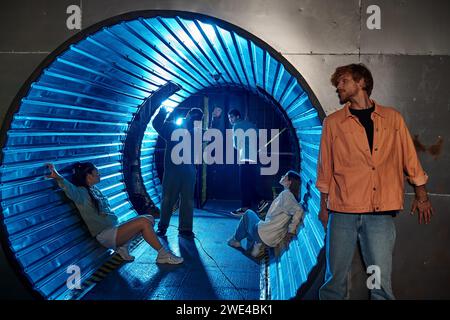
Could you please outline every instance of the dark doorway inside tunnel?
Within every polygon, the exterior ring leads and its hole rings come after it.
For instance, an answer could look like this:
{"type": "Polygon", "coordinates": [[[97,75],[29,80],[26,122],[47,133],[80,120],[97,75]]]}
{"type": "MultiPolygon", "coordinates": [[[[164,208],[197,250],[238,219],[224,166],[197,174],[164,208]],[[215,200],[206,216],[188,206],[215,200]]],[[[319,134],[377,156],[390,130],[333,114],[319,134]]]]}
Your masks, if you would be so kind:
{"type": "MultiPolygon", "coordinates": [[[[262,90],[257,93],[237,87],[214,87],[199,92],[191,96],[179,105],[170,115],[168,120],[173,121],[183,118],[190,109],[195,107],[200,108],[204,111],[204,128],[214,128],[220,130],[225,136],[225,130],[231,130],[232,126],[228,119],[228,112],[233,109],[239,110],[243,118],[255,124],[258,129],[268,129],[268,141],[271,141],[270,129],[278,129],[280,133],[274,137],[279,140],[279,150],[270,150],[272,158],[278,161],[278,171],[272,175],[261,175],[258,184],[258,194],[262,199],[271,200],[274,194],[278,194],[283,188],[278,182],[282,174],[291,169],[299,171],[299,151],[297,138],[291,122],[279,106],[266,94],[262,90]],[[218,107],[222,109],[220,117],[212,119],[213,110],[218,107]]],[[[241,196],[239,174],[239,166],[236,159],[236,150],[234,150],[234,164],[203,164],[197,165],[197,179],[195,197],[197,207],[202,208],[209,201],[234,201],[238,203],[241,196]]],[[[158,138],[155,154],[155,161],[158,174],[161,180],[164,173],[163,159],[164,161],[165,142],[162,138],[158,138]]]]}

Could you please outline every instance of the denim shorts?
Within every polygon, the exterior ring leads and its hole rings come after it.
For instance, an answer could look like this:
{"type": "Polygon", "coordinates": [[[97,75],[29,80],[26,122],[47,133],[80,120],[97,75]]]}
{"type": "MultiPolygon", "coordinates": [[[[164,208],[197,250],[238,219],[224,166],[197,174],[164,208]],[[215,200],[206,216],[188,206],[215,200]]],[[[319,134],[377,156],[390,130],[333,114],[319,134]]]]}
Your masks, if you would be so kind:
{"type": "Polygon", "coordinates": [[[109,249],[111,249],[115,250],[116,248],[116,237],[118,228],[116,227],[111,227],[113,228],[106,229],[99,233],[96,237],[97,241],[103,246],[109,249]]]}

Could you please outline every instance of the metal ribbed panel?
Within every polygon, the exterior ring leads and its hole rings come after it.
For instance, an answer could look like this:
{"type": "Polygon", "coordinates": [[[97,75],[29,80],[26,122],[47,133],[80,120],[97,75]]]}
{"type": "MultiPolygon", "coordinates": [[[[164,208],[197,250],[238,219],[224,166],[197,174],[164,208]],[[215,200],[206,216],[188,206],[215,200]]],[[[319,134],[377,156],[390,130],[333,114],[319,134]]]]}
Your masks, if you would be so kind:
{"type": "MultiPolygon", "coordinates": [[[[53,182],[43,180],[45,162],[53,162],[60,167],[79,161],[93,161],[102,173],[102,181],[99,186],[108,197],[116,214],[124,221],[136,215],[128,199],[122,175],[123,145],[130,122],[144,100],[170,81],[182,88],[162,104],[174,107],[196,92],[214,86],[236,86],[261,94],[268,94],[283,108],[290,119],[300,142],[303,192],[309,192],[308,209],[304,228],[288,253],[275,262],[272,290],[273,298],[286,299],[304,281],[322,244],[323,233],[317,222],[318,193],[314,186],[316,162],[321,129],[318,113],[310,100],[312,93],[300,83],[300,75],[292,73],[275,56],[275,52],[259,40],[223,22],[200,21],[189,16],[176,15],[134,19],[118,23],[89,34],[82,40],[69,46],[44,69],[23,98],[7,133],[8,138],[3,150],[3,160],[1,170],[1,194],[4,225],[8,234],[10,249],[35,289],[48,299],[67,298],[65,267],[70,264],[82,265],[83,275],[88,275],[108,254],[88,234],[72,205],[67,202],[53,182]]],[[[144,135],[141,150],[141,172],[148,194],[157,206],[160,202],[161,184],[156,172],[154,157],[157,135],[150,124],[144,135]]]]}

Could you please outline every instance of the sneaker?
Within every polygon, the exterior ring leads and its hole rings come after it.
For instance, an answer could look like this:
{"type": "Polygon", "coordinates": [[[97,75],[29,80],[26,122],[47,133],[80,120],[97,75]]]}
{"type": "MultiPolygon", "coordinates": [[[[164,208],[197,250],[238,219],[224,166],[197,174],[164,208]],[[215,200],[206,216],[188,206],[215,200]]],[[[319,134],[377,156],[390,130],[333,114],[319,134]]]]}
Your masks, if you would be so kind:
{"type": "Polygon", "coordinates": [[[134,261],[135,259],[135,257],[129,254],[128,248],[124,246],[117,248],[116,252],[123,260],[128,261],[134,261]]]}
{"type": "Polygon", "coordinates": [[[183,237],[191,239],[195,237],[195,235],[192,231],[186,230],[181,230],[180,232],[179,230],[179,235],[183,237]]]}
{"type": "Polygon", "coordinates": [[[165,264],[179,264],[183,263],[184,259],[175,255],[171,252],[170,251],[166,251],[163,253],[159,253],[156,260],[156,263],[165,264]]]}
{"type": "Polygon", "coordinates": [[[257,212],[260,213],[264,211],[269,204],[269,202],[265,200],[262,200],[258,205],[257,212]]]}
{"type": "Polygon", "coordinates": [[[156,232],[157,236],[162,237],[164,237],[166,234],[167,229],[163,228],[158,228],[156,232]]]}
{"type": "Polygon", "coordinates": [[[239,208],[239,209],[232,211],[231,214],[232,215],[236,217],[240,217],[244,215],[244,213],[249,209],[247,208],[239,208]]]}
{"type": "Polygon", "coordinates": [[[233,237],[229,239],[227,243],[230,246],[234,248],[241,248],[241,242],[237,240],[233,237]]]}
{"type": "Polygon", "coordinates": [[[261,257],[264,253],[264,244],[260,242],[255,242],[251,251],[251,256],[255,258],[257,258],[261,257]]]}

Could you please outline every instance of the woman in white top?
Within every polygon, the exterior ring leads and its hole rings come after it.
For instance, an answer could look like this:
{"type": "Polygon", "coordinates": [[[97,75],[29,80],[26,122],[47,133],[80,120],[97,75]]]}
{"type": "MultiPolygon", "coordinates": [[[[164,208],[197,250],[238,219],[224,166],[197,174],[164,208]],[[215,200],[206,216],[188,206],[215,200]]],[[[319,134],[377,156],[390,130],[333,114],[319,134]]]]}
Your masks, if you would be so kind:
{"type": "Polygon", "coordinates": [[[131,261],[135,258],[129,255],[128,250],[128,242],[141,233],[144,240],[158,252],[156,263],[181,264],[184,258],[178,257],[163,247],[160,242],[153,229],[154,223],[154,218],[150,215],[138,217],[119,225],[117,217],[112,210],[106,196],[94,185],[100,182],[100,174],[95,165],[89,162],[81,163],[79,162],[74,165],[74,173],[72,179],[73,184],[61,176],[55,168],[53,164],[47,164],[51,173],[46,177],[55,179],[57,183],[65,193],[75,204],[88,228],[92,236],[103,246],[115,250],[124,260],[131,261]]]}
{"type": "Polygon", "coordinates": [[[297,234],[298,228],[303,218],[304,212],[298,201],[300,188],[300,175],[294,171],[290,170],[286,174],[282,176],[279,182],[285,188],[272,203],[264,220],[261,220],[257,214],[251,210],[247,210],[242,217],[236,230],[232,238],[228,239],[228,245],[237,248],[241,248],[241,241],[246,238],[250,241],[255,242],[251,254],[255,257],[260,256],[263,252],[264,245],[271,247],[277,247],[284,239],[288,242],[297,234]]]}

